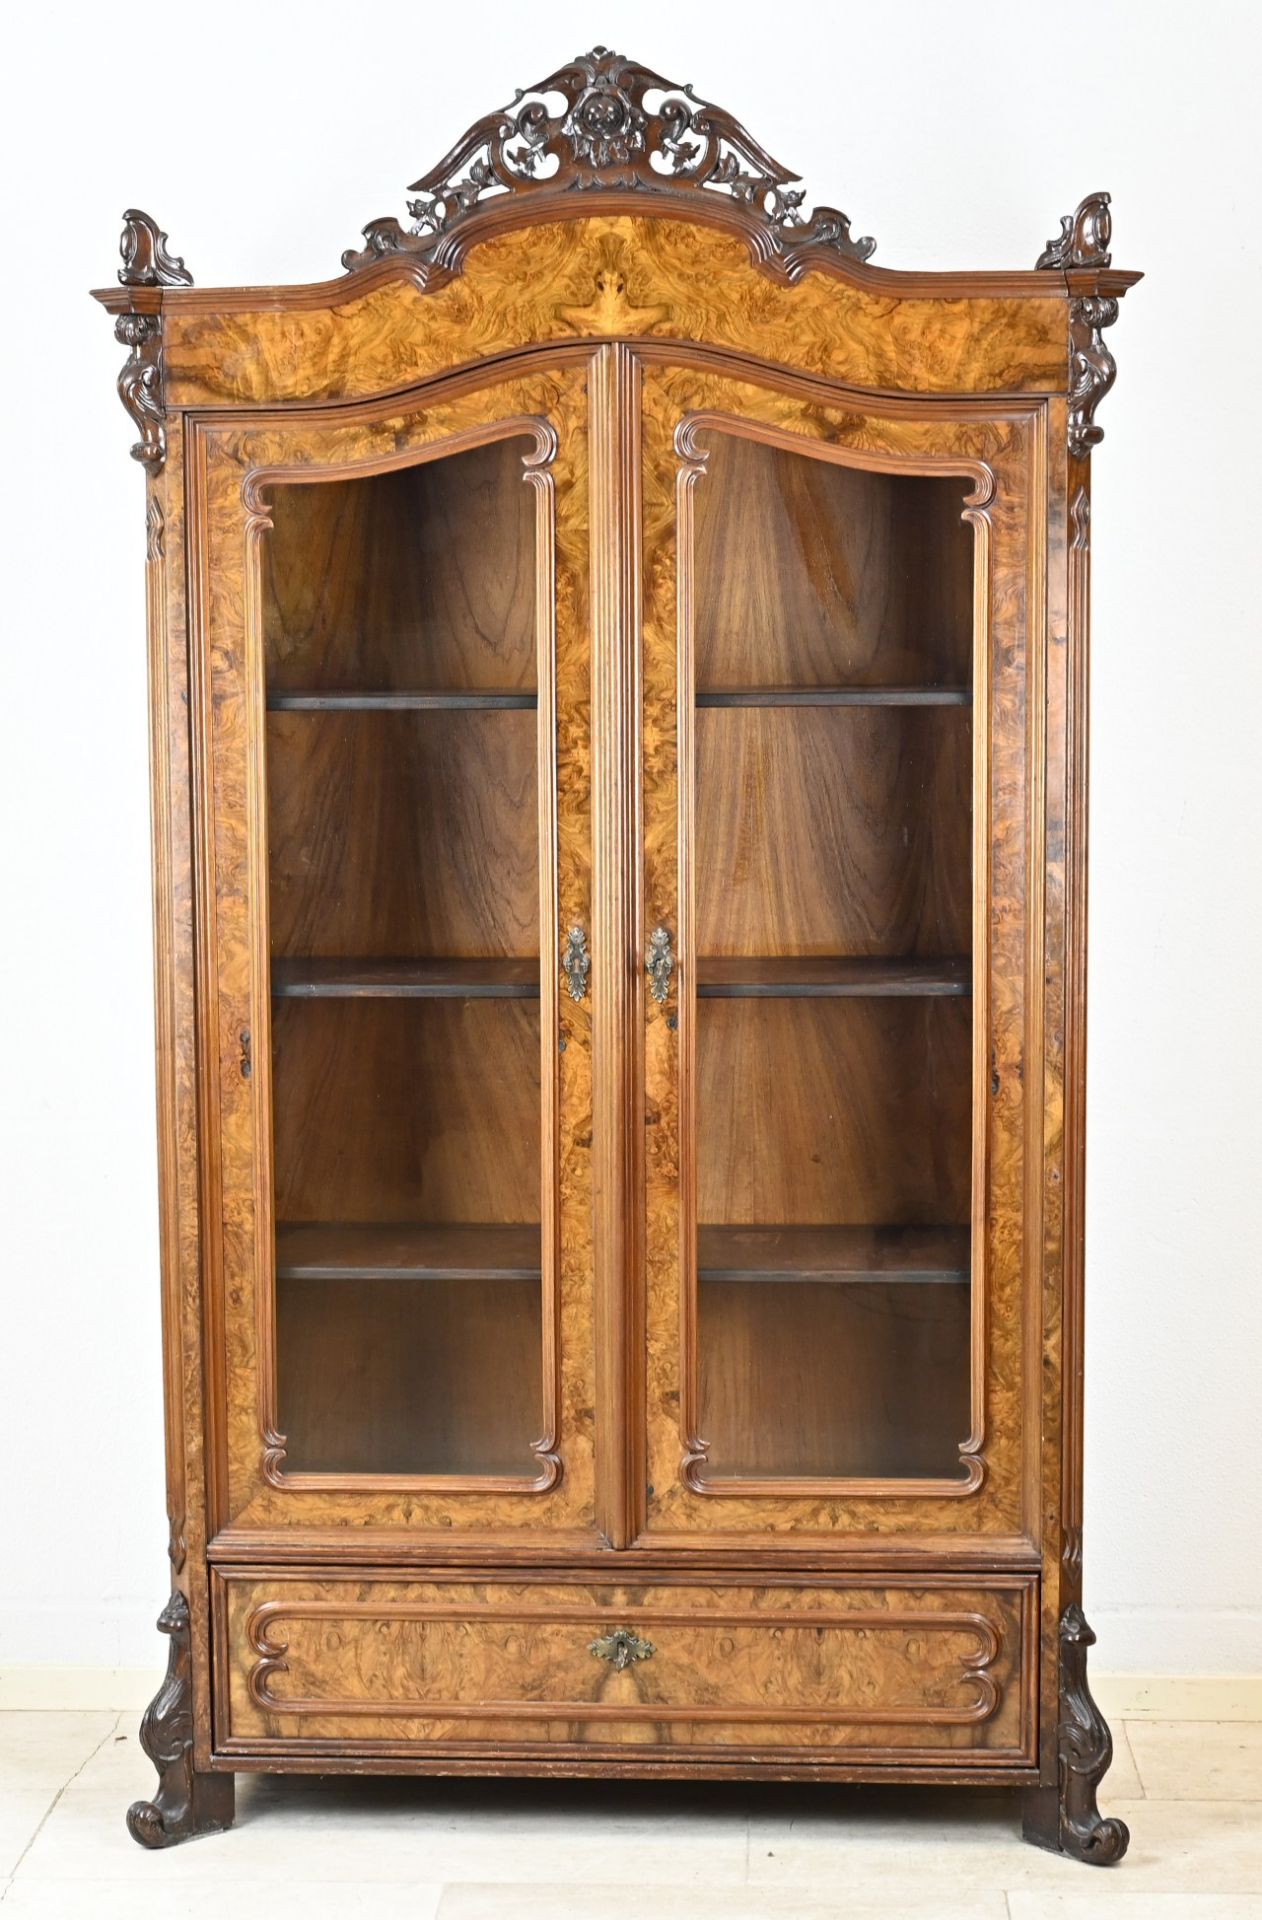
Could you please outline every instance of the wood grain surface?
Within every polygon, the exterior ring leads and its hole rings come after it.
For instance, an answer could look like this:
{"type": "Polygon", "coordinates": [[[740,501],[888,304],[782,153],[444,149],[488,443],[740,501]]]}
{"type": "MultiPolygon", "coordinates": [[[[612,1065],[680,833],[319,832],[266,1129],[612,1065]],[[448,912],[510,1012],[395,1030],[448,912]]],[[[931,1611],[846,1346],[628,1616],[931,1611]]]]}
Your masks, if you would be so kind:
{"type": "Polygon", "coordinates": [[[596,1577],[596,1584],[512,1580],[282,1579],[241,1573],[215,1577],[215,1607],[230,1668],[221,1680],[224,1744],[256,1751],[283,1743],[336,1742],[341,1751],[371,1752],[375,1743],[412,1741],[564,1746],[575,1743],[816,1748],[847,1754],[887,1749],[895,1756],[1024,1760],[1030,1742],[1028,1617],[1033,1583],[1012,1577],[974,1584],[666,1585],[596,1577]],[[591,1642],[623,1625],[654,1650],[621,1672],[591,1654],[591,1642]]]}
{"type": "Polygon", "coordinates": [[[405,265],[375,275],[368,286],[357,276],[320,289],[212,294],[196,289],[167,291],[162,298],[166,403],[179,409],[369,398],[512,349],[557,342],[650,336],[667,342],[708,341],[810,374],[870,389],[931,393],[1065,392],[1068,375],[1068,304],[1062,282],[1015,275],[1011,292],[927,294],[914,277],[886,276],[878,287],[810,271],[794,286],[770,276],[751,261],[745,242],[689,219],[592,213],[592,217],[534,225],[490,236],[470,251],[460,274],[421,291],[405,265]]]}

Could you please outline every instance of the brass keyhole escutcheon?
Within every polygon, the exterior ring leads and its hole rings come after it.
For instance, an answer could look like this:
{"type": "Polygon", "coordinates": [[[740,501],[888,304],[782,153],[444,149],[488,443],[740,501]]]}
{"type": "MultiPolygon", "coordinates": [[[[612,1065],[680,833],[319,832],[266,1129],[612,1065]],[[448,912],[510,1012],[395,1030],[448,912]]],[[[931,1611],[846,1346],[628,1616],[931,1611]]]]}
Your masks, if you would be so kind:
{"type": "Polygon", "coordinates": [[[667,927],[661,924],[652,931],[645,959],[645,968],[649,979],[651,996],[656,1003],[664,1003],[668,997],[674,962],[670,933],[667,927]]]}
{"type": "Polygon", "coordinates": [[[629,1628],[619,1627],[591,1642],[588,1649],[594,1657],[607,1661],[617,1673],[624,1671],[633,1663],[651,1658],[656,1650],[652,1642],[637,1637],[629,1628]]]}
{"type": "Polygon", "coordinates": [[[562,968],[571,998],[578,1003],[585,997],[591,964],[584,931],[580,925],[574,925],[569,930],[562,962],[562,968]]]}

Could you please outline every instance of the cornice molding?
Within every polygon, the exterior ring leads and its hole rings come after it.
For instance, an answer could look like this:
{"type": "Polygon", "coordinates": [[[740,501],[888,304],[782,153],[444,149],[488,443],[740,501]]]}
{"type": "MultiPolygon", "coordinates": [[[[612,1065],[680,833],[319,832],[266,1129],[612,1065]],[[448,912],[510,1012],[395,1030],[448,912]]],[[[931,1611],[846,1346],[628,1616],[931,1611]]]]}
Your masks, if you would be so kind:
{"type": "Polygon", "coordinates": [[[354,273],[394,254],[428,260],[449,234],[489,203],[528,195],[536,198],[538,217],[546,217],[546,203],[596,188],[678,199],[685,207],[700,191],[720,195],[753,222],[768,252],[791,267],[798,253],[817,247],[860,263],[872,255],[876,242],[871,237],[853,238],[845,214],[820,206],[808,219],[802,210],[807,195],[797,175],[773,158],[733,115],[634,62],[599,45],[524,91],[519,90],[510,104],[476,121],[436,166],[411,185],[407,228],[394,218],[375,219],[364,230],[365,246],[345,252],[341,264],[354,273]]]}

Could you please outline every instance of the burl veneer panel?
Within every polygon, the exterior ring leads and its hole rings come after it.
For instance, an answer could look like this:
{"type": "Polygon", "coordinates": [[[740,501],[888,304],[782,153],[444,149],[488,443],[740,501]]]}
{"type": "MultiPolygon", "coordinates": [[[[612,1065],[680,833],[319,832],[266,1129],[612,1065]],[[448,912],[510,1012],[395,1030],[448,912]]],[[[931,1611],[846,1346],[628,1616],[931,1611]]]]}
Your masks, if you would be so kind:
{"type": "Polygon", "coordinates": [[[215,1580],[215,1607],[229,1665],[226,1723],[219,1724],[220,1746],[282,1750],[333,1739],[354,1754],[424,1742],[430,1748],[457,1742],[564,1751],[567,1746],[821,1750],[841,1760],[875,1750],[940,1758],[944,1764],[1021,1762],[1030,1743],[1028,1618],[1036,1582],[1018,1577],[899,1586],[859,1580],[833,1585],[739,1585],[501,1580],[293,1579],[232,1574],[215,1580]],[[592,1642],[622,1626],[653,1650],[619,1671],[592,1652],[592,1642]]]}
{"type": "Polygon", "coordinates": [[[215,295],[167,293],[163,313],[167,405],[193,407],[346,399],[383,393],[507,350],[558,341],[627,337],[709,342],[833,380],[875,389],[948,393],[1064,391],[1067,376],[1066,303],[1060,283],[1050,280],[1046,298],[989,296],[935,298],[868,288],[818,270],[790,286],[754,265],[742,240],[678,218],[605,215],[522,228],[485,239],[473,247],[459,275],[423,292],[404,264],[397,277],[361,293],[353,279],[333,285],[321,305],[308,305],[308,294],[215,295]]]}

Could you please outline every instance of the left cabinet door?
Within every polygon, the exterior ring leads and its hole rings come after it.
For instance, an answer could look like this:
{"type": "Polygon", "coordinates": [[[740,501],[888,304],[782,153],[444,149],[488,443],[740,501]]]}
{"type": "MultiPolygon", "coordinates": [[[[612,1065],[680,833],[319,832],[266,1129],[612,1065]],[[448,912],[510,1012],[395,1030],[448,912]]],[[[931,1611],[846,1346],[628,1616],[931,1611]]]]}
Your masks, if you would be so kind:
{"type": "Polygon", "coordinates": [[[330,415],[199,420],[190,426],[190,568],[202,910],[200,1025],[204,1104],[212,1528],[225,1543],[275,1531],[472,1539],[536,1530],[587,1537],[592,1526],[592,1318],[588,1170],[592,1091],[583,935],[589,923],[587,438],[584,367],[570,363],[477,387],[465,382],[330,415]]]}

